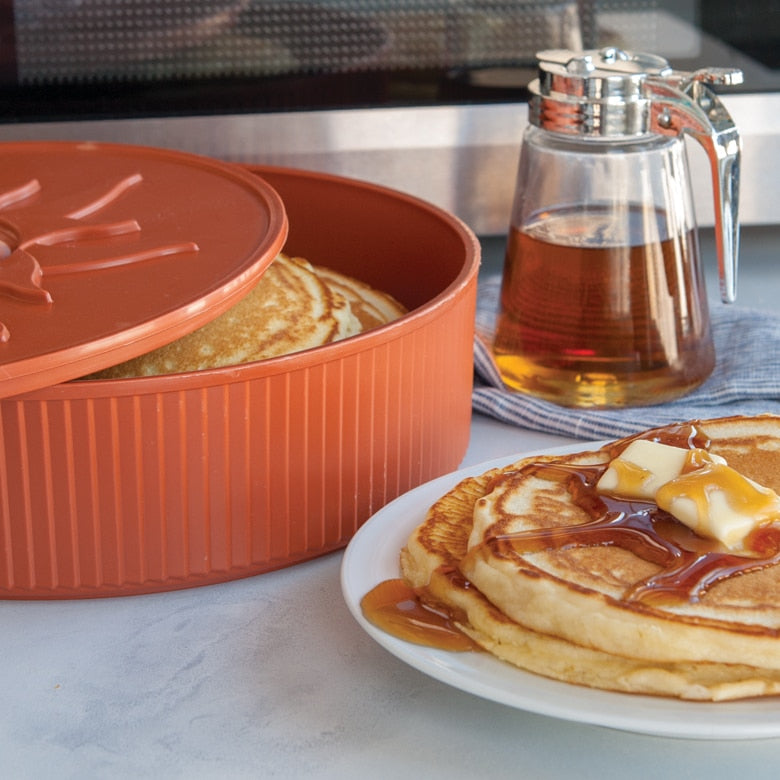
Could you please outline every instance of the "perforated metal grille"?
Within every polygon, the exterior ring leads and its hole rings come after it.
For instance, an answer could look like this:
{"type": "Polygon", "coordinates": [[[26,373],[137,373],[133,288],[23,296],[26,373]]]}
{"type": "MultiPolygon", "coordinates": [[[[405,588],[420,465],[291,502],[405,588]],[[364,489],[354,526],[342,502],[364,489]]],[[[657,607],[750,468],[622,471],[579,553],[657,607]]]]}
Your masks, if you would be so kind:
{"type": "Polygon", "coordinates": [[[76,83],[321,73],[531,62],[537,49],[548,47],[579,48],[582,44],[583,2],[510,0],[492,3],[485,0],[324,0],[320,2],[239,0],[19,0],[15,4],[16,53],[19,84],[76,83]]]}

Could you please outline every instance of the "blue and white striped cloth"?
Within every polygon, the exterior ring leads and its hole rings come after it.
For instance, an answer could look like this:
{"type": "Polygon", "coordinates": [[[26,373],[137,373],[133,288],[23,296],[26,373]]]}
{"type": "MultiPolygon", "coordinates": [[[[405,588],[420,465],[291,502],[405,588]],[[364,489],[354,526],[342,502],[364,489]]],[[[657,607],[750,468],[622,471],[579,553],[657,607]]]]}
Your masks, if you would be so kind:
{"type": "Polygon", "coordinates": [[[685,397],[654,406],[599,410],[565,408],[506,388],[493,362],[490,347],[494,330],[501,280],[500,275],[480,282],[477,305],[477,335],[474,348],[475,376],[472,404],[473,410],[526,429],[588,440],[622,437],[653,427],[682,421],[740,414],[780,413],[780,316],[732,305],[710,307],[717,365],[708,380],[685,397]]]}

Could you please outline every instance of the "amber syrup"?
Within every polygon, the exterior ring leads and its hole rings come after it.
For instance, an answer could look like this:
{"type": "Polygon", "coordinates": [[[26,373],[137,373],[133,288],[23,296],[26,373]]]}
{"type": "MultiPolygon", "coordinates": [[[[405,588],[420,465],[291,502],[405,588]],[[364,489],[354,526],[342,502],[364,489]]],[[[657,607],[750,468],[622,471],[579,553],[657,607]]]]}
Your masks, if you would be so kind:
{"type": "Polygon", "coordinates": [[[631,242],[621,244],[610,239],[609,219],[605,213],[568,210],[547,213],[529,230],[512,229],[508,241],[494,354],[502,377],[509,386],[565,405],[604,407],[656,403],[682,395],[701,383],[712,372],[714,358],[706,296],[699,268],[697,239],[694,230],[675,236],[664,236],[663,216],[636,209],[629,213],[631,242]]]}

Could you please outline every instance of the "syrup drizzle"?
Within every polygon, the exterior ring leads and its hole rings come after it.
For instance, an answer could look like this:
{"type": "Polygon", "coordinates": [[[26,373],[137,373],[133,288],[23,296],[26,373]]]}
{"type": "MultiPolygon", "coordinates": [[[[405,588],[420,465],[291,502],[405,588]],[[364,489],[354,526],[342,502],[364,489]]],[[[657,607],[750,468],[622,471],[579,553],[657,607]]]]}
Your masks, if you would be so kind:
{"type": "MultiPolygon", "coordinates": [[[[736,555],[714,541],[700,537],[654,503],[610,497],[597,492],[596,485],[607,466],[571,466],[563,464],[530,464],[523,472],[537,474],[548,480],[565,484],[575,504],[593,518],[587,523],[496,535],[482,543],[498,552],[537,552],[599,546],[620,547],[661,568],[659,572],[635,584],[623,596],[628,601],[661,604],[685,601],[696,604],[715,583],[738,575],[761,570],[780,562],[780,527],[775,524],[760,527],[746,539],[746,549],[751,555],[736,555]]],[[[677,447],[684,431],[680,428],[655,439],[677,447]]],[[[686,446],[702,448],[695,431],[684,438],[686,446]]]]}
{"type": "MultiPolygon", "coordinates": [[[[747,546],[757,557],[746,557],[727,552],[715,541],[699,536],[653,503],[618,499],[598,494],[595,485],[607,466],[574,466],[534,463],[524,467],[566,484],[572,492],[574,502],[593,518],[585,524],[544,529],[496,536],[484,543],[496,550],[531,552],[594,546],[614,546],[623,548],[660,567],[661,571],[630,587],[624,598],[632,602],[650,604],[697,603],[710,586],[719,581],[780,563],[780,528],[775,524],[760,527],[747,538],[747,546]]],[[[389,633],[411,642],[448,650],[474,650],[479,649],[459,628],[451,610],[431,600],[425,589],[412,589],[400,579],[382,581],[362,599],[361,606],[366,619],[389,633]]],[[[709,449],[710,443],[691,423],[636,436],[675,446],[693,449],[709,449]]],[[[447,577],[454,587],[466,589],[472,586],[457,569],[445,565],[433,575],[447,577]]]]}
{"type": "Polygon", "coordinates": [[[423,598],[422,594],[411,588],[402,579],[389,579],[381,582],[365,595],[361,601],[362,612],[370,622],[390,634],[410,642],[440,649],[460,652],[479,649],[477,645],[459,629],[451,612],[445,607],[437,605],[423,598]]]}

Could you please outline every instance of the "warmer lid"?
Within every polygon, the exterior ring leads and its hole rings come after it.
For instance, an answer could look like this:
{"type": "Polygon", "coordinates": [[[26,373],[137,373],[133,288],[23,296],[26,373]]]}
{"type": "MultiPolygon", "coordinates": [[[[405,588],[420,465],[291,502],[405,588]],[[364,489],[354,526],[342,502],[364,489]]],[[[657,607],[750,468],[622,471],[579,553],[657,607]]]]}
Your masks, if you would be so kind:
{"type": "Polygon", "coordinates": [[[222,313],[249,290],[280,250],[287,236],[287,219],[281,199],[262,179],[225,162],[169,150],[109,144],[54,142],[0,143],[0,397],[6,397],[76,378],[143,353],[186,334],[222,313]]]}

